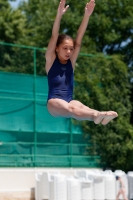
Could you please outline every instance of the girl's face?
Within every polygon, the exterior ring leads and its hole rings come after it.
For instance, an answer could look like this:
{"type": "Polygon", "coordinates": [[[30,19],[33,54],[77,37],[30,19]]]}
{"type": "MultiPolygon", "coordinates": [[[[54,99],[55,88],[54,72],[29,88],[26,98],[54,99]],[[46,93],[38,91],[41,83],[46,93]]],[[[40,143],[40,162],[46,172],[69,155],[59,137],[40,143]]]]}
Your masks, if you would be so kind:
{"type": "Polygon", "coordinates": [[[65,63],[68,59],[70,59],[72,54],[73,54],[74,49],[74,45],[73,40],[69,39],[65,39],[60,45],[56,47],[56,52],[58,56],[59,60],[65,63]]]}

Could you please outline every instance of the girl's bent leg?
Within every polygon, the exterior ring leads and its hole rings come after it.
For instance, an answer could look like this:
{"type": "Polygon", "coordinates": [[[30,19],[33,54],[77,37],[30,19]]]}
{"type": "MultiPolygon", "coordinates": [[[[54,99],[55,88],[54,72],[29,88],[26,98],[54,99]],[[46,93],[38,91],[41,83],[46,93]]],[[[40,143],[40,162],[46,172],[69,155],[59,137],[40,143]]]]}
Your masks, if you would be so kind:
{"type": "Polygon", "coordinates": [[[47,106],[50,113],[52,115],[56,117],[62,116],[63,117],[70,117],[74,118],[78,120],[89,120],[94,121],[94,118],[97,117],[97,116],[99,112],[94,110],[91,110],[83,109],[72,104],[65,101],[61,99],[50,99],[48,102],[47,106]]]}
{"type": "MultiPolygon", "coordinates": [[[[63,100],[59,99],[50,99],[48,102],[48,109],[51,115],[55,116],[56,117],[62,116],[63,117],[72,117],[78,120],[87,120],[94,121],[95,124],[99,124],[102,120],[108,116],[108,123],[113,117],[114,119],[117,115],[118,114],[112,111],[108,112],[100,112],[96,110],[91,109],[88,107],[84,105],[78,101],[72,100],[74,101],[69,102],[69,103],[63,100]]],[[[106,121],[107,123],[107,120],[106,121]]]]}

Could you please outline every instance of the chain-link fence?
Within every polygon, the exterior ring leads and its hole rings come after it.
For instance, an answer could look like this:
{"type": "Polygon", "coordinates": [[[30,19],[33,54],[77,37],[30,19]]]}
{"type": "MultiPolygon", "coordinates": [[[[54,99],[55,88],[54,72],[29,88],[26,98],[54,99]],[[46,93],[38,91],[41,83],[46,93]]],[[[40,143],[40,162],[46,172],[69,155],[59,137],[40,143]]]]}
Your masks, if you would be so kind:
{"type": "Polygon", "coordinates": [[[100,167],[100,156],[89,154],[89,148],[92,145],[88,142],[89,138],[85,138],[80,125],[73,124],[71,119],[63,118],[54,118],[48,113],[46,105],[47,101],[47,94],[48,90],[47,83],[47,79],[44,68],[45,64],[44,54],[46,49],[40,49],[35,47],[31,47],[4,43],[0,42],[0,47],[0,167],[40,167],[100,167]]]}

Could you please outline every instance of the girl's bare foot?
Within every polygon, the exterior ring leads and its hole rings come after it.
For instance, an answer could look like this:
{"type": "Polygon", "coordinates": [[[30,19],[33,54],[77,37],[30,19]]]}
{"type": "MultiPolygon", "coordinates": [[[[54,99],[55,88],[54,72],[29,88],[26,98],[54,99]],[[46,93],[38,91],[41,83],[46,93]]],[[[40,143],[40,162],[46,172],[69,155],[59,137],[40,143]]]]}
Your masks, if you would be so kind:
{"type": "Polygon", "coordinates": [[[95,124],[99,124],[106,116],[106,113],[108,112],[98,112],[96,116],[94,118],[94,122],[95,124]]]}
{"type": "Polygon", "coordinates": [[[111,120],[117,117],[118,115],[116,112],[112,111],[108,111],[107,113],[106,111],[106,116],[104,118],[101,123],[104,125],[108,124],[111,120]]]}

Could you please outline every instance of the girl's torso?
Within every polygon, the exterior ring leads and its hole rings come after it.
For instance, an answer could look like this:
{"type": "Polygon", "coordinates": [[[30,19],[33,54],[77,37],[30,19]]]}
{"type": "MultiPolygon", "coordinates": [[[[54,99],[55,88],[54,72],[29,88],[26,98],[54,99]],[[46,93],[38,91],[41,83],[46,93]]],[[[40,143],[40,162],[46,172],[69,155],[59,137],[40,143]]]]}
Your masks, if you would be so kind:
{"type": "Polygon", "coordinates": [[[70,102],[72,100],[73,90],[73,70],[72,65],[70,59],[68,60],[66,64],[62,64],[59,60],[57,56],[48,72],[48,85],[49,87],[48,100],[52,98],[57,98],[62,99],[68,102],[70,102]]]}

